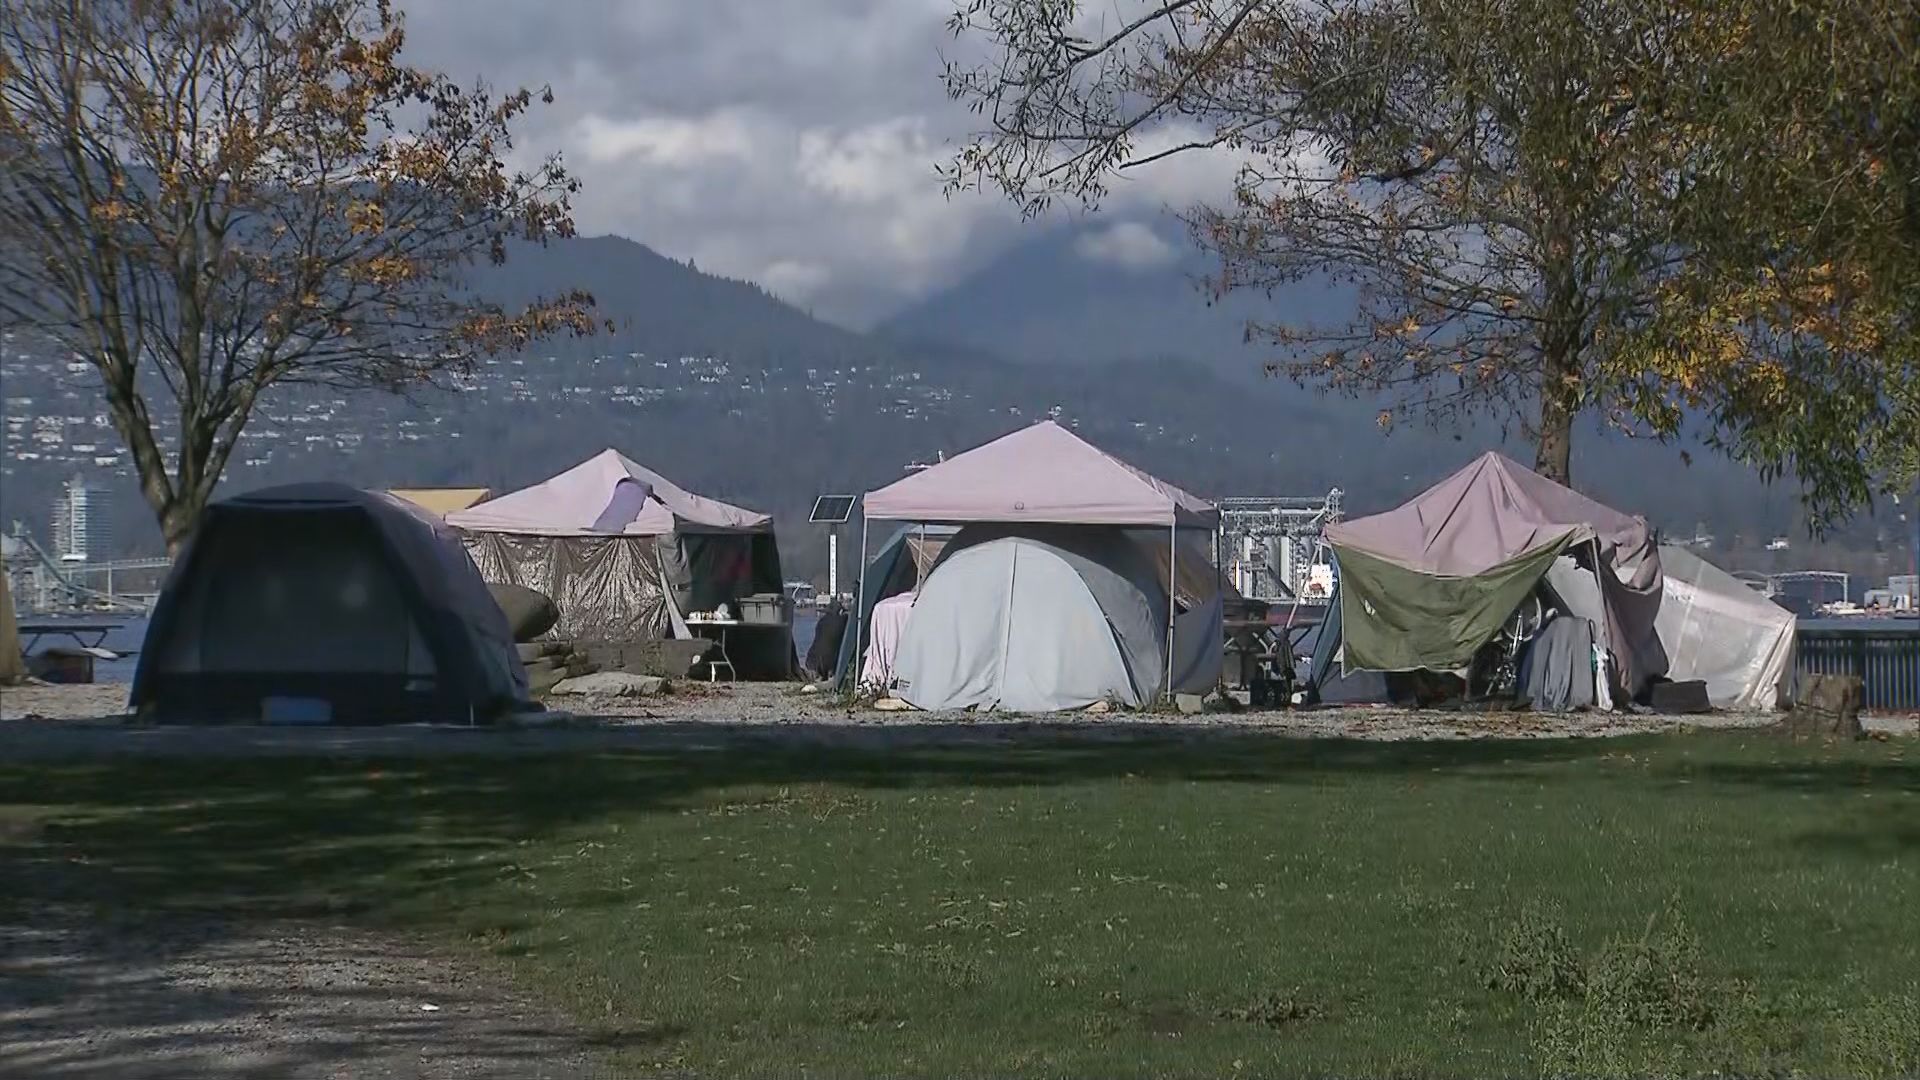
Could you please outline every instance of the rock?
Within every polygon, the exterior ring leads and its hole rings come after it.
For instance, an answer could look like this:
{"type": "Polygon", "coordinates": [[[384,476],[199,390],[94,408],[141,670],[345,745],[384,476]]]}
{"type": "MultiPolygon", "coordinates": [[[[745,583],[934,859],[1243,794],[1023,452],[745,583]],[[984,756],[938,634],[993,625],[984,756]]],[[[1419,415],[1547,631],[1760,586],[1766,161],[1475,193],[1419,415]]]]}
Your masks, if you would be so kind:
{"type": "Polygon", "coordinates": [[[635,697],[654,696],[663,692],[667,681],[663,677],[635,675],[623,672],[600,672],[562,680],[553,686],[551,693],[556,695],[585,694],[618,697],[635,697]]]}
{"type": "Polygon", "coordinates": [[[516,643],[529,642],[550,630],[558,622],[558,611],[553,601],[538,591],[518,585],[491,582],[487,588],[506,617],[516,643]]]}
{"type": "Polygon", "coordinates": [[[884,697],[874,702],[873,708],[878,711],[910,711],[913,707],[903,700],[892,697],[884,697]]]}
{"type": "Polygon", "coordinates": [[[1190,694],[1174,694],[1174,703],[1178,711],[1184,715],[1196,715],[1206,711],[1206,700],[1202,695],[1190,694]]]}
{"type": "Polygon", "coordinates": [[[1812,736],[1857,739],[1866,737],[1858,716],[1864,699],[1863,681],[1857,676],[1812,674],[1802,676],[1794,705],[1782,724],[1788,734],[1798,737],[1812,736]]]}
{"type": "Polygon", "coordinates": [[[1102,700],[1093,703],[1087,707],[1084,712],[1097,715],[1110,713],[1112,706],[1108,701],[1102,700]]]}

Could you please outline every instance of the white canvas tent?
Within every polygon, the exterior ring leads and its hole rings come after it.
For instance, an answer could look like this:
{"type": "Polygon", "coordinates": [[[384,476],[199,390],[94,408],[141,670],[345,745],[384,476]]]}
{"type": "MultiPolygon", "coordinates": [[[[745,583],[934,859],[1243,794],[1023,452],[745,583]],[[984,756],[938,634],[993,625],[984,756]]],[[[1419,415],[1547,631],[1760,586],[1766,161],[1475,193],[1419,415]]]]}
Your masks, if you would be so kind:
{"type": "Polygon", "coordinates": [[[1797,620],[1795,615],[1686,548],[1662,544],[1659,555],[1666,582],[1655,626],[1669,662],[1668,676],[1675,681],[1701,680],[1706,682],[1709,700],[1715,707],[1772,710],[1787,700],[1795,664],[1797,620]]]}
{"type": "MultiPolygon", "coordinates": [[[[1180,569],[1180,532],[1216,529],[1219,511],[1209,503],[1111,456],[1053,422],[1044,420],[864,496],[864,520],[1023,528],[964,529],[929,576],[903,635],[897,672],[912,685],[905,700],[923,707],[1071,708],[1110,696],[1134,705],[1156,694],[1205,690],[1218,681],[1224,600],[1218,587],[1181,612],[1168,582],[1189,580],[1180,569]],[[1158,660],[1150,666],[1137,659],[1144,639],[1135,626],[1143,604],[1157,624],[1150,640],[1158,660]],[[1167,574],[1159,574],[1141,546],[1146,535],[1166,551],[1167,574]],[[1060,642],[1108,639],[1105,648],[1079,647],[1069,652],[1038,639],[1049,632],[1060,642]],[[1045,597],[1067,606],[1052,612],[1045,597]]],[[[863,523],[862,566],[866,564],[867,534],[863,523]]]]}

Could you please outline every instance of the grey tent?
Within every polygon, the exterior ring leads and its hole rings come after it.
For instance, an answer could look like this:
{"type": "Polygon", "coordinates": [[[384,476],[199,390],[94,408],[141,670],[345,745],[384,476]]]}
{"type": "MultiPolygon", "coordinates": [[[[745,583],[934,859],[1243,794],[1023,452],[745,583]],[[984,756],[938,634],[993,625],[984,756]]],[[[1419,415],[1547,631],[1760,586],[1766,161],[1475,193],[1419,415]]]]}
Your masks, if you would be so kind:
{"type": "MultiPolygon", "coordinates": [[[[684,615],[736,604],[742,596],[783,592],[783,579],[772,520],[766,515],[692,493],[612,449],[547,480],[445,517],[465,535],[470,553],[487,581],[531,587],[553,599],[561,617],[548,636],[569,639],[632,641],[688,635],[684,615]]],[[[790,635],[736,635],[728,647],[742,673],[786,677],[795,665],[790,635]]]]}
{"type": "Polygon", "coordinates": [[[426,512],[392,496],[332,484],[301,484],[255,491],[215,503],[172,570],[150,620],[131,692],[131,706],[156,720],[271,720],[281,707],[303,717],[341,722],[469,721],[490,718],[526,702],[528,686],[505,619],[454,534],[426,512]]]}
{"type": "Polygon", "coordinates": [[[1166,691],[1203,692],[1215,686],[1220,674],[1219,604],[1213,596],[1186,614],[1185,634],[1176,632],[1171,678],[1168,670],[1170,594],[1146,547],[1124,530],[1105,526],[983,525],[964,527],[947,546],[917,596],[895,658],[896,695],[918,708],[1043,712],[1079,708],[1104,700],[1138,708],[1166,691]]]}
{"type": "MultiPolygon", "coordinates": [[[[1138,549],[1143,542],[1166,550],[1168,582],[1144,587],[1157,598],[1164,625],[1157,631],[1163,658],[1155,671],[1132,670],[1134,682],[1155,692],[1202,690],[1217,684],[1222,663],[1224,598],[1216,586],[1195,597],[1189,563],[1205,563],[1179,542],[1182,530],[1211,535],[1220,520],[1216,507],[1115,457],[1050,420],[1028,426],[904,478],[863,497],[863,556],[867,548],[865,530],[874,520],[966,525],[959,537],[1001,536],[982,527],[1017,525],[1035,530],[1023,537],[1044,547],[1060,536],[1090,537],[1105,531],[1113,536],[1090,543],[1105,551],[1132,550],[1122,557],[1129,566],[1145,559],[1146,569],[1121,574],[1138,583],[1155,582],[1154,560],[1138,549]]],[[[1044,611],[1004,595],[993,602],[962,604],[951,609],[953,615],[981,621],[954,630],[956,644],[963,638],[984,649],[989,640],[967,636],[1016,612],[1044,622],[1044,611]]],[[[1022,562],[1013,544],[996,555],[976,555],[967,561],[981,581],[1012,571],[1022,562]]],[[[905,650],[923,619],[920,609],[943,566],[937,565],[907,622],[900,649],[905,650]]],[[[961,685],[1004,685],[982,668],[954,674],[954,694],[961,685]]],[[[1029,563],[1051,567],[1061,561],[1058,553],[1031,548],[1029,563]]],[[[966,664],[992,664],[996,654],[970,652],[966,664]]],[[[943,696],[950,706],[959,697],[915,690],[923,701],[943,696]]],[[[904,659],[896,658],[895,674],[907,677],[904,659]]],[[[863,614],[871,582],[862,578],[863,614]]],[[[1075,698],[1063,681],[1059,702],[1075,698]]],[[[1055,585],[1069,596],[1074,590],[1056,576],[1055,585]]],[[[1048,701],[1047,693],[1036,692],[1028,701],[1048,701]]],[[[1007,623],[1004,635],[1024,632],[1007,623]]]]}

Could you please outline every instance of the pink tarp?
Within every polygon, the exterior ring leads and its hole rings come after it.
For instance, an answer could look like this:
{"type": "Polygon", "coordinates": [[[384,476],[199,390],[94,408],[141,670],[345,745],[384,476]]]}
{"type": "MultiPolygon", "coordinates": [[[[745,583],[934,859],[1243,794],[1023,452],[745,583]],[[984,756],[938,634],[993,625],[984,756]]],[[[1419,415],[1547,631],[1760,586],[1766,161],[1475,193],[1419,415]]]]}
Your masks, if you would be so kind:
{"type": "Polygon", "coordinates": [[[675,532],[760,532],[772,529],[771,517],[691,493],[611,449],[543,482],[446,516],[446,523],[465,530],[553,536],[623,535],[662,535],[675,532]]]}
{"type": "Polygon", "coordinates": [[[1327,526],[1325,534],[1329,542],[1385,558],[1411,569],[1442,576],[1472,576],[1573,533],[1574,543],[1597,538],[1625,579],[1649,588],[1659,583],[1657,554],[1651,530],[1643,519],[1621,513],[1544,477],[1491,450],[1440,483],[1392,511],[1327,526]]]}
{"type": "Polygon", "coordinates": [[[971,450],[865,496],[863,506],[866,519],[948,523],[982,522],[1212,527],[1219,519],[1214,505],[1139,470],[1097,448],[1052,421],[1043,421],[971,450]]]}

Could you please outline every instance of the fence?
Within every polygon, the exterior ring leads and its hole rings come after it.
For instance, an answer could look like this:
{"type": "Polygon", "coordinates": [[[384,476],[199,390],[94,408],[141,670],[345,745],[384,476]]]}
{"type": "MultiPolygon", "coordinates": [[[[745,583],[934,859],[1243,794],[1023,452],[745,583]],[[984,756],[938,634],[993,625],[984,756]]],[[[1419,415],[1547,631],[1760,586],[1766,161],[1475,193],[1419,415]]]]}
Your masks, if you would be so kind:
{"type": "Polygon", "coordinates": [[[1835,674],[1859,676],[1864,682],[1865,708],[1884,711],[1920,711],[1920,624],[1891,628],[1882,625],[1871,628],[1801,629],[1798,634],[1798,671],[1804,674],[1835,674]]]}

